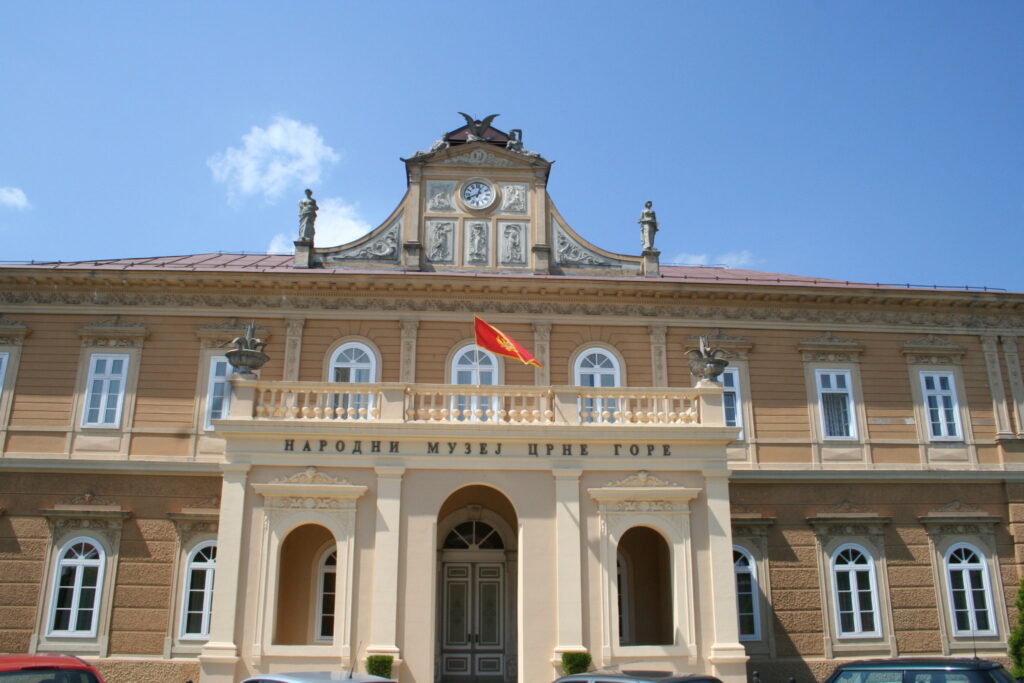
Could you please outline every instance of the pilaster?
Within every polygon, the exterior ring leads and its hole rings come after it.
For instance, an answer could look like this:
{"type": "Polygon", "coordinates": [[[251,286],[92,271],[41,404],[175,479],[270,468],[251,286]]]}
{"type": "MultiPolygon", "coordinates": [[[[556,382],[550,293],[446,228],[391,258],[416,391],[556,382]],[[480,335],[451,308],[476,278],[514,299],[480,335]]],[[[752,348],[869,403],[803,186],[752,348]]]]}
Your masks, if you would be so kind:
{"type": "Polygon", "coordinates": [[[996,426],[997,438],[1005,438],[1013,435],[1010,423],[1009,411],[1006,399],[1006,393],[1003,381],[998,352],[998,340],[996,336],[982,336],[981,338],[985,361],[996,426]]]}
{"type": "Polygon", "coordinates": [[[303,329],[305,320],[301,318],[288,318],[286,322],[286,339],[283,377],[284,381],[298,381],[299,375],[303,329]]]}
{"type": "Polygon", "coordinates": [[[667,350],[666,339],[667,327],[663,325],[651,325],[649,328],[651,351],[652,373],[652,386],[657,387],[664,387],[668,386],[667,364],[667,350]]]}
{"type": "Polygon", "coordinates": [[[533,349],[536,359],[541,363],[542,367],[534,367],[535,377],[535,385],[540,386],[550,386],[550,340],[551,322],[533,322],[533,328],[534,336],[533,349]]]}
{"type": "Polygon", "coordinates": [[[400,321],[401,331],[400,382],[407,383],[416,383],[416,353],[417,335],[419,320],[404,319],[400,321]]]}
{"type": "Polygon", "coordinates": [[[733,568],[733,548],[728,473],[724,471],[704,475],[708,510],[709,565],[707,569],[710,578],[711,594],[706,602],[702,600],[702,613],[712,618],[714,638],[707,656],[714,673],[724,680],[744,680],[747,657],[744,646],[740,643],[736,613],[736,595],[735,576],[732,571],[721,571],[725,567],[733,568]]]}
{"type": "Polygon", "coordinates": [[[582,578],[580,508],[580,494],[579,490],[581,471],[577,469],[559,469],[554,471],[556,503],[556,521],[557,642],[555,650],[556,657],[565,652],[578,652],[587,650],[583,645],[582,578]]]}
{"type": "Polygon", "coordinates": [[[1015,432],[1018,437],[1024,438],[1024,378],[1022,378],[1021,363],[1018,351],[1018,338],[1014,336],[1000,336],[1013,400],[1013,412],[1015,424],[1015,432]]]}
{"type": "Polygon", "coordinates": [[[235,667],[239,659],[239,648],[235,641],[243,553],[242,552],[245,501],[249,464],[224,464],[220,511],[217,540],[217,562],[216,579],[211,611],[210,636],[199,658],[203,683],[232,683],[235,679],[235,667]]]}
{"type": "Polygon", "coordinates": [[[401,514],[401,488],[405,467],[376,467],[377,477],[377,519],[374,550],[374,566],[371,617],[371,639],[366,651],[368,655],[392,655],[397,661],[401,654],[397,645],[398,593],[398,578],[401,514]]]}

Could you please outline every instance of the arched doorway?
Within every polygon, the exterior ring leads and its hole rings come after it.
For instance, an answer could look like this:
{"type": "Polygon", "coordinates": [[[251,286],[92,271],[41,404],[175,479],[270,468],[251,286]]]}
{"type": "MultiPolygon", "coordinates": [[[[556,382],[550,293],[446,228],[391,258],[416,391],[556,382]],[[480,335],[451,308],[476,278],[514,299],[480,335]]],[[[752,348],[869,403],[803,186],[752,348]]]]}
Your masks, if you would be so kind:
{"type": "Polygon", "coordinates": [[[456,490],[443,504],[438,516],[438,609],[437,680],[446,683],[495,683],[515,680],[517,642],[515,606],[516,602],[517,516],[509,500],[500,492],[487,486],[475,485],[456,490]]]}

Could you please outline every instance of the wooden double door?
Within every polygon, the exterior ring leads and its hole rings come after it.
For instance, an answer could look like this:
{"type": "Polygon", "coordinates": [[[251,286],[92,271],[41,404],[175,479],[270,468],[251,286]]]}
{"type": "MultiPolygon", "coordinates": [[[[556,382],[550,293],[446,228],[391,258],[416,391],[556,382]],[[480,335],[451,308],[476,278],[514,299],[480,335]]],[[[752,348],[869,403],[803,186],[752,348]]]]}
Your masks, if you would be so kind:
{"type": "Polygon", "coordinates": [[[440,680],[446,683],[497,683],[505,680],[507,668],[507,588],[504,562],[445,561],[441,563],[442,591],[440,680]]]}

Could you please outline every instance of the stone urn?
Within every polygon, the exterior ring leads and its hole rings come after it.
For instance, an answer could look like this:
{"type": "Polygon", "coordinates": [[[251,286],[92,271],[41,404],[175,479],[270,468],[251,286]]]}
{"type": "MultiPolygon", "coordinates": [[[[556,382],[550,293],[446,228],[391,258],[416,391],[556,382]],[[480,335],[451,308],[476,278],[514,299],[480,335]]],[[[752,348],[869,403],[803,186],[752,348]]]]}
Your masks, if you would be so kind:
{"type": "Polygon", "coordinates": [[[261,350],[237,348],[225,353],[225,357],[234,369],[236,373],[245,374],[253,374],[255,370],[260,369],[269,359],[269,355],[261,350]]]}
{"type": "Polygon", "coordinates": [[[721,356],[726,355],[724,350],[709,347],[708,337],[702,336],[698,339],[700,348],[687,350],[686,354],[690,357],[689,366],[693,375],[699,377],[701,382],[708,381],[716,382],[718,378],[730,363],[721,356]]]}

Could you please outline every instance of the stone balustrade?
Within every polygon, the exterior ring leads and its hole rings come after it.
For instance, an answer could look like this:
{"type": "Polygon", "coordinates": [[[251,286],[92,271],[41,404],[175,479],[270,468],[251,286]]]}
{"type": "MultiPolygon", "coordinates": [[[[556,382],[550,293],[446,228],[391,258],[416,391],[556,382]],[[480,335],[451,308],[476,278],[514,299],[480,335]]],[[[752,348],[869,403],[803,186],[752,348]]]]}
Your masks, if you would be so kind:
{"type": "Polygon", "coordinates": [[[559,386],[493,386],[389,383],[348,383],[269,381],[237,377],[233,379],[232,418],[265,421],[371,421],[425,424],[433,423],[466,424],[471,423],[553,425],[676,426],[724,426],[721,408],[722,388],[713,384],[691,388],[606,388],[559,386]]]}

